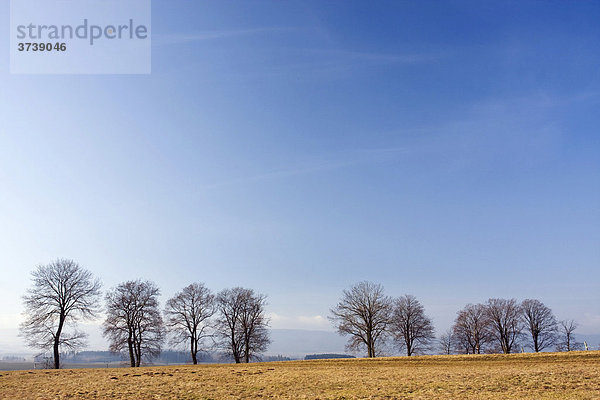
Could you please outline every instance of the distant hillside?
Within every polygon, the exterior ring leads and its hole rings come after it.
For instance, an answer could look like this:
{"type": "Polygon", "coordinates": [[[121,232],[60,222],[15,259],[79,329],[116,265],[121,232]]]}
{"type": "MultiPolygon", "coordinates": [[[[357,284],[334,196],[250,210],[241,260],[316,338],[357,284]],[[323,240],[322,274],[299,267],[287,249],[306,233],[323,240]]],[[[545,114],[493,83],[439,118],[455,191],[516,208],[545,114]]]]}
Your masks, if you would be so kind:
{"type": "Polygon", "coordinates": [[[270,330],[272,342],[267,351],[267,355],[275,355],[294,356],[302,359],[307,354],[317,354],[322,353],[337,354],[341,354],[345,353],[345,345],[347,339],[340,336],[335,332],[324,331],[300,330],[286,329],[274,329],[270,330]]]}
{"type": "Polygon", "coordinates": [[[355,356],[344,354],[310,354],[312,355],[307,355],[305,356],[305,360],[330,359],[340,359],[351,358],[355,358],[355,356]]]}
{"type": "MultiPolygon", "coordinates": [[[[285,329],[272,329],[270,333],[272,342],[263,358],[272,357],[286,357],[302,359],[308,354],[346,354],[345,346],[347,338],[339,336],[336,332],[307,330],[285,329]]],[[[69,362],[103,362],[117,360],[121,357],[105,351],[96,352],[92,351],[85,351],[78,354],[75,360],[69,362]]],[[[0,347],[0,357],[14,357],[32,359],[34,351],[30,349],[22,349],[14,345],[0,347]]],[[[575,333],[576,341],[582,343],[586,341],[590,350],[600,350],[600,334],[581,334],[575,333]]],[[[163,354],[162,362],[169,363],[186,362],[190,360],[186,351],[163,354]]],[[[211,355],[203,354],[203,362],[217,361],[211,355]]],[[[101,342],[94,342],[96,348],[100,350],[108,346],[101,342]]],[[[554,351],[553,347],[547,351],[554,351]]]]}
{"type": "MultiPolygon", "coordinates": [[[[101,363],[127,361],[127,353],[120,354],[107,351],[84,351],[73,354],[65,354],[63,357],[64,362],[69,363],[101,363]]],[[[183,364],[191,362],[191,355],[186,351],[163,350],[158,358],[154,362],[158,364],[183,364]]],[[[212,355],[201,352],[198,356],[199,362],[206,363],[215,362],[212,355]]]]}

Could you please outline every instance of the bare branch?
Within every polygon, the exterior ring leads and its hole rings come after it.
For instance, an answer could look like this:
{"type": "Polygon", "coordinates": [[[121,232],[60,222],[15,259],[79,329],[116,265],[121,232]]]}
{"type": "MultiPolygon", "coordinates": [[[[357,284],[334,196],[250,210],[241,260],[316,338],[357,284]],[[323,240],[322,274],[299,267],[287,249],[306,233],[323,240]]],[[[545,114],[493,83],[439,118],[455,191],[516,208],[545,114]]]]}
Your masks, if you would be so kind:
{"type": "Polygon", "coordinates": [[[441,353],[447,355],[453,354],[455,347],[455,343],[456,343],[453,331],[449,329],[442,334],[438,339],[438,346],[441,353]]]}
{"type": "Polygon", "coordinates": [[[128,351],[131,367],[139,367],[144,359],[149,362],[160,354],[165,336],[165,330],[158,303],[159,289],[153,282],[137,280],[124,282],[106,294],[107,310],[107,317],[103,324],[103,333],[110,343],[110,350],[115,352],[128,351]]]}
{"type": "Polygon", "coordinates": [[[84,269],[72,260],[64,259],[59,259],[45,266],[38,266],[32,273],[33,286],[27,292],[23,299],[25,310],[25,320],[20,327],[20,336],[24,338],[28,346],[45,350],[53,346],[54,368],[60,368],[60,348],[65,347],[71,349],[79,348],[85,345],[85,334],[77,331],[70,333],[65,332],[66,325],[75,323],[81,320],[89,320],[95,318],[99,312],[99,303],[101,284],[90,272],[84,269]]]}
{"type": "Polygon", "coordinates": [[[410,295],[405,295],[395,300],[392,315],[391,328],[396,342],[400,348],[406,351],[407,357],[416,354],[423,353],[431,349],[431,345],[435,337],[433,323],[425,314],[424,308],[414,296],[410,295]]]}
{"type": "Polygon", "coordinates": [[[271,341],[268,332],[268,320],[265,315],[266,296],[256,293],[251,289],[237,287],[232,289],[226,289],[217,294],[216,303],[218,315],[215,327],[218,345],[232,356],[236,363],[249,362],[251,358],[256,358],[258,354],[266,350],[271,341]]]}
{"type": "Polygon", "coordinates": [[[355,351],[366,346],[368,357],[376,357],[379,350],[378,343],[384,342],[392,310],[392,299],[384,294],[383,286],[369,282],[363,281],[353,286],[348,290],[344,290],[341,301],[330,310],[331,314],[330,320],[336,325],[338,332],[342,335],[350,335],[347,347],[355,351]]]}
{"type": "Polygon", "coordinates": [[[178,345],[185,343],[189,345],[193,364],[197,364],[197,354],[201,349],[203,341],[213,335],[210,331],[211,325],[210,319],[216,311],[214,297],[210,290],[200,283],[194,283],[184,288],[183,290],[167,301],[165,309],[166,324],[172,335],[171,344],[178,345]]]}
{"type": "Polygon", "coordinates": [[[489,323],[488,328],[490,333],[499,343],[502,350],[505,354],[511,353],[514,346],[521,337],[522,332],[524,328],[521,307],[515,299],[505,300],[507,299],[490,298],[485,306],[486,314],[489,323]]]}
{"type": "Polygon", "coordinates": [[[459,311],[453,327],[453,335],[455,339],[458,352],[477,354],[482,352],[484,346],[491,340],[488,328],[489,324],[487,319],[485,306],[481,304],[468,304],[465,308],[459,311]]]}
{"type": "Polygon", "coordinates": [[[557,334],[557,322],[552,310],[538,300],[532,299],[526,299],[521,303],[521,307],[526,328],[531,336],[531,348],[536,352],[546,349],[556,344],[557,334]]]}
{"type": "Polygon", "coordinates": [[[570,351],[579,350],[583,344],[576,342],[574,332],[579,326],[577,322],[573,320],[563,320],[559,322],[559,340],[556,345],[558,351],[570,351]]]}

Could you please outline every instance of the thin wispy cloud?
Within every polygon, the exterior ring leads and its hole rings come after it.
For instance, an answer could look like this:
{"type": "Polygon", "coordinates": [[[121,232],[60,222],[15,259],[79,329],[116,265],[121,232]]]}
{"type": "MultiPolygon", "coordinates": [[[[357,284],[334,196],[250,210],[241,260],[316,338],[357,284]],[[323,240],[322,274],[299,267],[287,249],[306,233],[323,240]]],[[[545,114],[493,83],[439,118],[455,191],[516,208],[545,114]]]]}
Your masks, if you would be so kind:
{"type": "Polygon", "coordinates": [[[221,187],[255,183],[265,181],[282,179],[307,175],[353,167],[360,165],[364,165],[388,162],[396,159],[403,154],[407,154],[409,150],[403,147],[397,148],[367,149],[362,149],[344,152],[330,157],[297,164],[295,167],[274,170],[260,174],[251,175],[205,185],[201,186],[206,189],[221,187]]]}
{"type": "Polygon", "coordinates": [[[328,49],[307,49],[305,51],[321,58],[327,58],[358,62],[365,62],[381,64],[382,63],[391,63],[389,64],[399,63],[406,64],[427,62],[436,60],[443,56],[441,53],[392,53],[355,51],[335,48],[328,49]]]}
{"type": "Polygon", "coordinates": [[[543,163],[552,159],[559,147],[563,133],[556,125],[550,116],[557,105],[576,101],[580,96],[551,97],[547,96],[531,96],[524,98],[513,98],[477,103],[466,113],[453,119],[434,123],[411,129],[400,129],[394,134],[398,137],[412,137],[411,141],[402,146],[392,146],[384,148],[358,149],[329,154],[318,159],[290,161],[291,167],[271,170],[266,172],[203,185],[204,189],[248,184],[294,178],[331,171],[347,169],[359,166],[378,165],[394,162],[414,162],[416,158],[425,158],[431,161],[431,165],[444,170],[463,170],[471,168],[491,168],[499,157],[507,164],[515,165],[543,163]]]}
{"type": "Polygon", "coordinates": [[[223,30],[201,31],[195,32],[164,35],[159,34],[153,36],[153,43],[165,45],[166,44],[184,44],[198,42],[210,41],[258,35],[267,33],[282,32],[294,30],[296,28],[272,27],[263,27],[259,28],[241,29],[223,30]]]}
{"type": "MultiPolygon", "coordinates": [[[[158,46],[171,45],[190,45],[204,43],[208,45],[217,44],[219,49],[231,49],[225,62],[229,66],[213,72],[212,79],[221,76],[219,71],[225,70],[226,80],[237,79],[286,78],[293,75],[297,79],[336,79],[346,77],[357,69],[367,67],[390,66],[405,66],[435,62],[446,56],[443,52],[408,52],[404,53],[364,51],[346,47],[333,41],[324,39],[325,32],[320,27],[289,27],[272,26],[241,29],[211,30],[162,35],[158,34],[153,36],[153,44],[158,46]],[[293,40],[288,44],[275,43],[265,48],[262,38],[284,37],[282,43],[286,43],[288,39],[301,38],[303,43],[308,40],[313,44],[306,47],[298,47],[293,40]],[[248,40],[248,46],[253,49],[252,63],[248,64],[247,54],[234,45],[241,40],[248,40]],[[232,65],[236,66],[237,73],[232,73],[232,65]],[[262,68],[256,68],[258,64],[262,68]]],[[[197,69],[197,65],[187,64],[179,67],[179,72],[185,73],[197,69]]]]}

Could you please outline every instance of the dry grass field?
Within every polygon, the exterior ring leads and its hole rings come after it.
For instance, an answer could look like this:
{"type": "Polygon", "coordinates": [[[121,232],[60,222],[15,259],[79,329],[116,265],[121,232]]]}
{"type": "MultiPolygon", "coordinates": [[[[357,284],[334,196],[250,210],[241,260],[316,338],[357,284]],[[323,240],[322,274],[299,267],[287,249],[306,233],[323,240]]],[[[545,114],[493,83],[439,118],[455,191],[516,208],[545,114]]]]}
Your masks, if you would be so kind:
{"type": "Polygon", "coordinates": [[[600,351],[536,354],[464,356],[431,356],[404,358],[395,358],[303,361],[267,363],[258,363],[247,365],[213,365],[77,370],[48,370],[0,372],[0,398],[4,400],[49,399],[250,399],[264,398],[285,399],[600,399],[600,351]]]}

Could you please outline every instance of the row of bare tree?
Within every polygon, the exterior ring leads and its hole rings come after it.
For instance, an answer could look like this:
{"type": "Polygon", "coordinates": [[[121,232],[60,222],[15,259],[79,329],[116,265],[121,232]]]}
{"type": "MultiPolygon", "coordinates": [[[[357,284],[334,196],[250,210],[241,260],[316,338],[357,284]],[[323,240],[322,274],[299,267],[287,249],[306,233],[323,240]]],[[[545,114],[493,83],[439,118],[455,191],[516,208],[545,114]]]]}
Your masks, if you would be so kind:
{"type": "MultiPolygon", "coordinates": [[[[122,283],[105,294],[105,310],[106,318],[103,323],[103,333],[110,343],[110,351],[124,352],[128,355],[131,367],[139,367],[143,361],[150,361],[160,353],[167,338],[172,346],[186,346],[190,352],[193,364],[197,364],[198,352],[207,346],[225,351],[238,363],[247,362],[266,349],[270,342],[268,331],[268,320],[265,315],[266,297],[249,289],[239,287],[223,290],[215,295],[201,283],[194,283],[184,288],[167,301],[164,310],[160,310],[159,299],[160,291],[155,283],[148,281],[136,280],[122,283]]],[[[20,334],[30,347],[46,350],[53,349],[53,368],[60,368],[60,350],[73,350],[83,346],[87,335],[76,329],[76,321],[96,319],[103,310],[101,306],[101,282],[72,260],[60,259],[47,265],[37,267],[32,273],[32,286],[24,297],[25,319],[20,328],[20,334]]]]}
{"type": "MultiPolygon", "coordinates": [[[[136,280],[122,283],[105,294],[105,319],[103,323],[103,334],[110,342],[110,350],[128,354],[131,366],[136,367],[158,355],[168,336],[173,346],[184,345],[189,349],[193,363],[197,363],[198,352],[210,341],[210,346],[228,352],[236,363],[247,362],[269,346],[268,321],[265,315],[266,297],[249,289],[237,287],[223,290],[215,295],[201,283],[193,283],[168,300],[164,310],[160,311],[159,300],[160,290],[153,282],[136,280]]],[[[52,348],[55,369],[60,367],[60,351],[77,349],[85,343],[86,335],[76,329],[76,321],[96,319],[101,312],[101,282],[72,260],[59,259],[47,265],[37,267],[32,273],[33,284],[24,297],[25,319],[20,328],[20,333],[29,346],[46,350],[52,348]]],[[[574,321],[557,321],[551,310],[538,300],[526,300],[520,303],[513,299],[490,299],[484,304],[469,304],[457,314],[454,326],[438,340],[444,353],[461,352],[467,353],[498,352],[510,353],[529,336],[528,345],[537,352],[555,345],[560,350],[574,350],[578,345],[572,337],[577,326],[574,321]]],[[[405,295],[395,299],[384,294],[383,285],[361,282],[344,291],[339,303],[331,310],[331,319],[341,334],[350,336],[348,347],[352,350],[367,349],[367,357],[375,357],[385,351],[384,343],[390,339],[409,356],[431,351],[435,342],[433,323],[415,296],[405,295]]]]}
{"type": "Polygon", "coordinates": [[[501,352],[506,354],[527,348],[537,352],[554,347],[559,351],[568,351],[579,349],[581,345],[574,340],[573,333],[577,327],[576,321],[570,320],[558,321],[550,308],[537,299],[526,299],[519,303],[516,299],[505,299],[493,298],[482,304],[469,304],[459,311],[453,327],[440,337],[440,345],[443,352],[449,354],[453,352],[477,354],[484,352],[501,352]]]}
{"type": "Polygon", "coordinates": [[[398,347],[406,351],[408,356],[428,350],[435,339],[433,323],[431,319],[425,315],[424,308],[414,296],[406,295],[395,299],[389,296],[385,295],[383,285],[363,281],[344,291],[342,297],[337,305],[331,309],[331,320],[337,328],[340,334],[350,336],[347,347],[354,352],[366,348],[368,357],[375,357],[384,353],[385,349],[384,343],[391,338],[398,347]]]}
{"type": "Polygon", "coordinates": [[[385,295],[383,285],[362,281],[344,291],[338,304],[332,308],[330,318],[341,335],[349,336],[348,349],[355,351],[366,349],[367,357],[374,357],[387,351],[387,343],[391,340],[395,346],[406,352],[407,356],[434,351],[436,343],[443,354],[495,352],[511,353],[517,348],[526,346],[536,352],[555,346],[558,351],[571,351],[579,348],[580,344],[575,342],[573,334],[578,325],[572,320],[558,322],[551,309],[538,300],[528,299],[520,303],[514,299],[491,298],[484,304],[470,304],[458,312],[454,326],[436,341],[432,320],[426,315],[423,307],[414,296],[405,295],[395,299],[385,295]]]}

